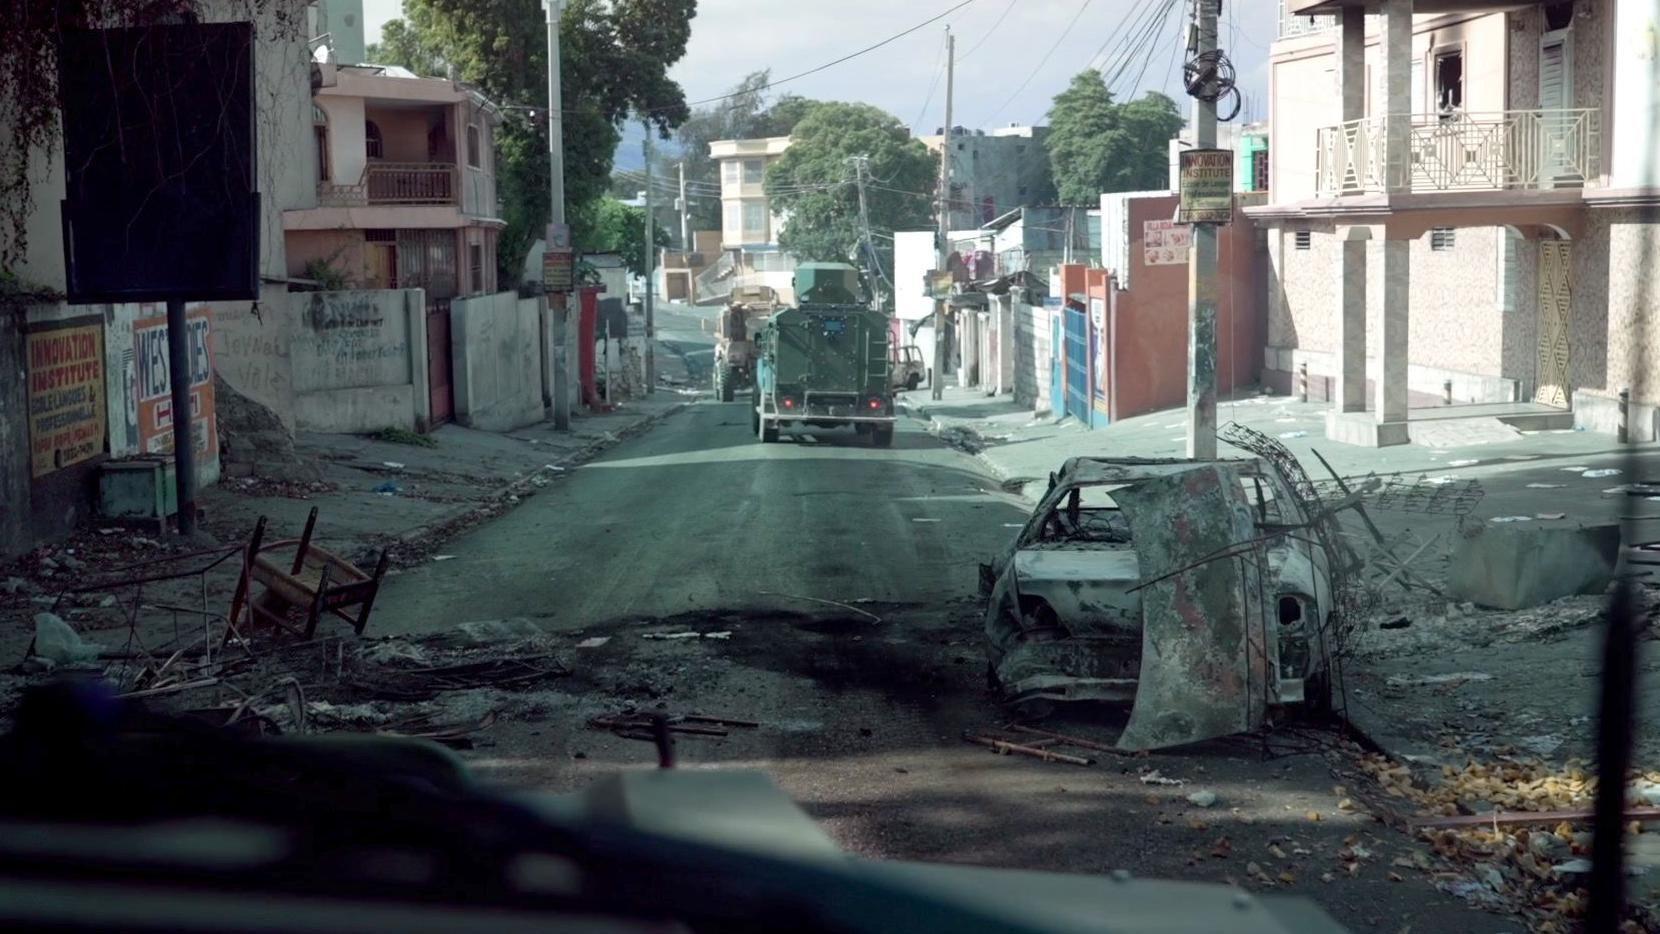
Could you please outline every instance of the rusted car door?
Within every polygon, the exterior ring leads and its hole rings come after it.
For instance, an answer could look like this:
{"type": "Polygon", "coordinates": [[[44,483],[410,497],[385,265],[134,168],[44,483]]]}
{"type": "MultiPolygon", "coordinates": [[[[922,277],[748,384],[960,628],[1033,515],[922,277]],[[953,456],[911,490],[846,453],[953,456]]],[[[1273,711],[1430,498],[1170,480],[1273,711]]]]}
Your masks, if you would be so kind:
{"type": "Polygon", "coordinates": [[[1142,656],[1135,705],[1118,745],[1129,750],[1161,748],[1244,732],[1263,722],[1273,665],[1264,590],[1267,568],[1254,519],[1254,509],[1235,473],[1222,465],[1210,465],[1140,482],[1113,494],[1132,529],[1142,576],[1142,656]]]}

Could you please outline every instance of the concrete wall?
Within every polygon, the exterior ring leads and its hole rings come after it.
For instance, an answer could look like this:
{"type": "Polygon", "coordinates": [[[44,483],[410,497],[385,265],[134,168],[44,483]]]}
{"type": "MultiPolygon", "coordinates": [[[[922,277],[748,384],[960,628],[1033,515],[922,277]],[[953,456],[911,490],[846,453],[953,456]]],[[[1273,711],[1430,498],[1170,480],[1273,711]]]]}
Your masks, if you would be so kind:
{"type": "Polygon", "coordinates": [[[319,95],[315,102],[327,114],[329,155],[331,164],[331,179],[335,184],[356,185],[362,179],[366,161],[365,118],[363,98],[319,95]]]}
{"type": "MultiPolygon", "coordinates": [[[[1110,270],[1097,270],[1085,281],[1091,297],[1106,303],[1107,372],[1096,374],[1103,387],[1110,419],[1116,420],[1181,404],[1186,399],[1188,264],[1181,262],[1150,262],[1144,239],[1150,223],[1168,221],[1174,212],[1176,196],[1163,195],[1126,201],[1129,242],[1124,267],[1131,288],[1108,288],[1110,270]]],[[[1261,255],[1256,227],[1237,211],[1233,222],[1221,229],[1218,266],[1221,279],[1217,304],[1218,387],[1223,392],[1258,381],[1265,327],[1264,303],[1266,258],[1261,255]]],[[[1068,280],[1065,294],[1081,291],[1068,280]]]]}
{"type": "Polygon", "coordinates": [[[1014,338],[1014,372],[1013,390],[1015,401],[1038,412],[1047,412],[1050,407],[1048,388],[1053,355],[1050,311],[1041,304],[1034,305],[1018,295],[1013,308],[1014,338]]]}
{"type": "Polygon", "coordinates": [[[926,272],[937,265],[937,256],[934,245],[935,231],[896,231],[894,235],[894,266],[895,316],[901,320],[912,321],[933,315],[935,302],[925,293],[924,280],[926,272]]]}
{"type": "Polygon", "coordinates": [[[424,293],[419,289],[296,293],[292,297],[297,323],[289,355],[293,372],[296,424],[301,429],[329,432],[367,432],[391,426],[413,431],[425,428],[430,421],[424,293]]]}
{"type": "Polygon", "coordinates": [[[538,299],[520,299],[515,292],[504,292],[454,301],[451,307],[453,372],[456,419],[461,424],[486,430],[505,431],[542,421],[544,417],[540,347],[542,341],[540,303],[538,299]]]}
{"type": "Polygon", "coordinates": [[[26,551],[33,544],[29,532],[29,514],[30,462],[28,436],[28,404],[22,314],[0,313],[0,559],[26,551]]]}

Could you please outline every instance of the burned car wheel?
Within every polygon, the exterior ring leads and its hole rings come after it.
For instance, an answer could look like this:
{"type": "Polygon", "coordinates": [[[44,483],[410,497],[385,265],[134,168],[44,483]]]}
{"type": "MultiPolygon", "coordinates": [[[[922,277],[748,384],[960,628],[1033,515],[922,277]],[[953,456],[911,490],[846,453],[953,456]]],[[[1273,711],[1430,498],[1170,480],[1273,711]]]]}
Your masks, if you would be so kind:
{"type": "Polygon", "coordinates": [[[1052,715],[1055,710],[1055,702],[1045,698],[1038,697],[1024,699],[1010,703],[1008,707],[1012,716],[1019,721],[1026,722],[1042,720],[1052,715]]]}

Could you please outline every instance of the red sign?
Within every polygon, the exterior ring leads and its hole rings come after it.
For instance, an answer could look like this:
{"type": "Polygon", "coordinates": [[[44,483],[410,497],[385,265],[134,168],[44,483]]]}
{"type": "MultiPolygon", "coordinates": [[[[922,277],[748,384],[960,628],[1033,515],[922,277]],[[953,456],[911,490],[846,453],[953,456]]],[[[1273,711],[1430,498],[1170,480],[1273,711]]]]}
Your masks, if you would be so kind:
{"type": "MultiPolygon", "coordinates": [[[[166,318],[164,314],[137,320],[134,325],[134,389],[137,400],[140,448],[143,453],[172,453],[174,413],[172,404],[166,318]]],[[[187,336],[191,375],[190,399],[193,446],[198,457],[205,460],[218,454],[213,384],[213,370],[210,347],[211,311],[207,306],[187,309],[187,336]]]]}

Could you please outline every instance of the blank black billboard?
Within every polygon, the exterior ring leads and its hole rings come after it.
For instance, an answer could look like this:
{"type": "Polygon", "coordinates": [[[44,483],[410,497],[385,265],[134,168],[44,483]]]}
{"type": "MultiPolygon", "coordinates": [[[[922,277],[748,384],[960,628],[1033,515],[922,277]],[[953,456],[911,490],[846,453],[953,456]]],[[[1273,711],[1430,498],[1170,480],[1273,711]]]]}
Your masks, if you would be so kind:
{"type": "Polygon", "coordinates": [[[72,31],[64,34],[59,67],[67,192],[63,207],[68,296],[70,303],[258,299],[260,228],[256,179],[253,30],[249,22],[72,31]]]}

